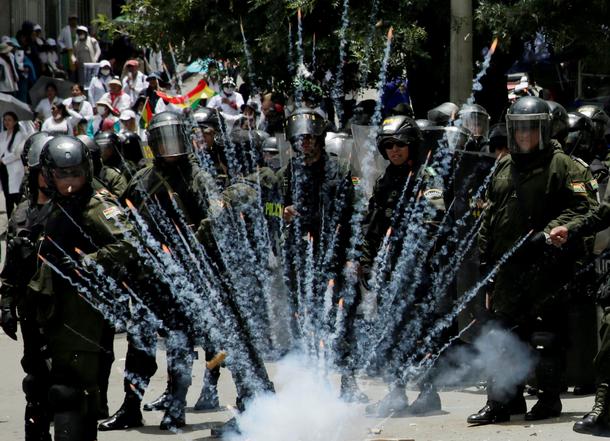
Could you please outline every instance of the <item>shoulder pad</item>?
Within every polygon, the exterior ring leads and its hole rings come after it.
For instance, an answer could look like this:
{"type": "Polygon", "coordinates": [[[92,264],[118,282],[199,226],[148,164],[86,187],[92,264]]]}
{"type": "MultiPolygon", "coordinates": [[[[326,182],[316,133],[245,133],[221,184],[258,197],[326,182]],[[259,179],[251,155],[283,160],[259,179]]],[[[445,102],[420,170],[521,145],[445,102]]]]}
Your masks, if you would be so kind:
{"type": "Polygon", "coordinates": [[[588,169],[589,167],[589,166],[585,161],[578,157],[574,156],[572,156],[572,159],[579,164],[588,169]]]}

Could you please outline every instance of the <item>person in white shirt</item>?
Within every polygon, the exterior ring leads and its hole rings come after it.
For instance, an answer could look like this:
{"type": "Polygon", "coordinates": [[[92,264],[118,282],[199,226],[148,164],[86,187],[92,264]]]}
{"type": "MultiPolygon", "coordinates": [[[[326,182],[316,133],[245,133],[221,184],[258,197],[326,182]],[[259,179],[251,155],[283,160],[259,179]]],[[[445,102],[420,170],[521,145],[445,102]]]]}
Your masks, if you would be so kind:
{"type": "Polygon", "coordinates": [[[85,79],[85,63],[96,63],[99,59],[101,55],[101,50],[99,44],[96,39],[90,36],[87,26],[78,26],[76,30],[77,37],[73,47],[73,61],[76,65],[78,69],[78,82],[83,83],[85,79]]]}
{"type": "Polygon", "coordinates": [[[5,43],[0,43],[0,92],[5,93],[12,93],[18,91],[19,87],[18,82],[19,80],[14,57],[11,52],[12,50],[11,46],[5,43]]]}
{"type": "Polygon", "coordinates": [[[103,95],[101,99],[104,99],[110,102],[116,114],[119,114],[121,111],[126,110],[131,108],[132,102],[131,97],[126,93],[122,89],[122,84],[118,77],[114,77],[108,84],[109,92],[103,95]]]}
{"type": "Polygon", "coordinates": [[[122,83],[123,91],[130,96],[132,102],[135,102],[140,93],[148,87],[148,83],[144,74],[138,70],[139,64],[138,60],[130,59],[125,64],[126,74],[123,78],[122,83]]]}
{"type": "Polygon", "coordinates": [[[60,33],[57,39],[57,42],[61,51],[70,50],[73,48],[73,43],[76,36],[75,32],[78,24],[78,15],[70,15],[68,18],[68,25],[61,29],[60,33]]]}
{"type": "Polygon", "coordinates": [[[74,84],[71,89],[71,97],[64,100],[63,103],[74,122],[73,127],[82,119],[90,120],[93,116],[93,109],[91,104],[87,100],[81,85],[79,84],[74,84]]]}
{"type": "Polygon", "coordinates": [[[88,121],[87,122],[93,118],[93,112],[91,104],[85,100],[85,95],[79,95],[71,98],[69,98],[63,102],[69,114],[69,121],[72,127],[76,127],[82,120],[88,121]]]}
{"type": "Polygon", "coordinates": [[[70,116],[63,103],[56,103],[52,108],[52,116],[46,119],[40,129],[53,135],[66,135],[73,136],[73,126],[70,120],[70,116]]]}
{"type": "Polygon", "coordinates": [[[88,101],[92,104],[100,100],[103,95],[109,91],[109,83],[113,78],[111,66],[110,62],[107,60],[101,60],[99,64],[99,70],[97,75],[93,77],[89,85],[88,92],[88,101]]]}
{"type": "Polygon", "coordinates": [[[235,117],[239,116],[241,107],[244,103],[242,95],[236,91],[236,84],[232,77],[226,76],[222,82],[222,91],[213,97],[208,102],[207,107],[218,109],[226,115],[235,117]]]}
{"type": "Polygon", "coordinates": [[[39,102],[35,108],[35,112],[37,119],[44,120],[48,119],[52,114],[51,110],[52,106],[61,101],[57,96],[57,88],[55,84],[50,81],[46,86],[46,98],[44,98],[39,102]]]}
{"type": "Polygon", "coordinates": [[[3,119],[4,131],[0,133],[0,182],[5,198],[7,215],[9,219],[13,209],[19,202],[21,196],[20,192],[25,170],[21,157],[26,136],[20,129],[17,115],[10,111],[3,114],[3,119]]]}

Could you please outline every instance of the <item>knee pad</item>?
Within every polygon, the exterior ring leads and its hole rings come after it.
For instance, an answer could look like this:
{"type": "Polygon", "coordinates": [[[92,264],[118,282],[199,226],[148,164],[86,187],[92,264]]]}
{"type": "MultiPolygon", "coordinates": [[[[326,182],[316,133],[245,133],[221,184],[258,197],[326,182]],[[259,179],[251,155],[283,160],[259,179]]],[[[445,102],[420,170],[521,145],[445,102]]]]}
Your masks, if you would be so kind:
{"type": "Polygon", "coordinates": [[[80,409],[84,406],[84,396],[83,391],[70,386],[54,384],[50,387],[48,397],[49,395],[49,402],[52,408],[56,412],[62,412],[80,409]]]}
{"type": "Polygon", "coordinates": [[[45,385],[36,376],[31,374],[27,374],[24,378],[22,382],[22,389],[28,402],[37,402],[45,399],[48,392],[45,385]]]}

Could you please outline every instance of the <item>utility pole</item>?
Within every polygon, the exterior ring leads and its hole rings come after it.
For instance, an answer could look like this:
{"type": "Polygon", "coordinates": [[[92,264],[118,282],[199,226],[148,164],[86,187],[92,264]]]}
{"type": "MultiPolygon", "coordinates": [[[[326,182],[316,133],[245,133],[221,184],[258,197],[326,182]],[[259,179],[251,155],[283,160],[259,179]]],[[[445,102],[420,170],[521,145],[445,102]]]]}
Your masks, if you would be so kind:
{"type": "Polygon", "coordinates": [[[473,19],[472,8],[472,0],[451,0],[450,41],[450,101],[459,105],[463,104],[471,94],[473,74],[472,47],[472,23],[473,19]]]}

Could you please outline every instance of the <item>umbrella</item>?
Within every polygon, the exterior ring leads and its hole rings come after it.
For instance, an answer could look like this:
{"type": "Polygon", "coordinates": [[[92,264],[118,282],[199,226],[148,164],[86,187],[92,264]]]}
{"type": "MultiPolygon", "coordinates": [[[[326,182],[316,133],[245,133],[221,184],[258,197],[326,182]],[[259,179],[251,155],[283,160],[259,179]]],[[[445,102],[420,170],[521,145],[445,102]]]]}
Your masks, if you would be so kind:
{"type": "Polygon", "coordinates": [[[0,116],[4,114],[5,112],[10,111],[14,112],[20,120],[33,120],[33,113],[29,105],[19,100],[13,96],[8,94],[0,93],[0,116]]]}
{"type": "Polygon", "coordinates": [[[75,83],[65,80],[45,76],[41,76],[36,82],[29,92],[31,102],[35,105],[44,98],[46,97],[46,88],[49,83],[53,83],[57,88],[59,98],[67,98],[71,96],[71,88],[75,83]]]}
{"type": "Polygon", "coordinates": [[[186,69],[186,72],[191,73],[206,73],[208,70],[208,64],[214,60],[210,58],[203,59],[199,58],[191,63],[186,69]]]}

